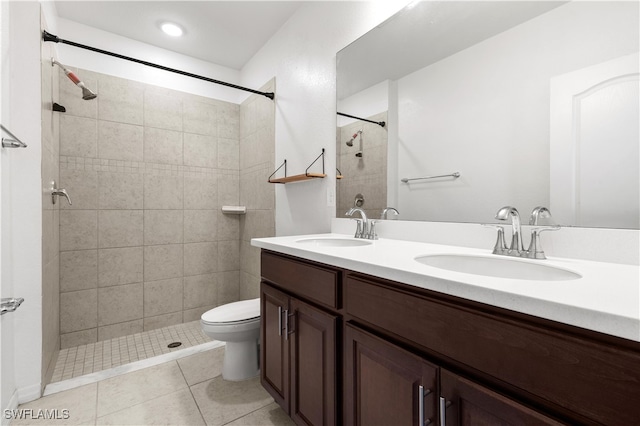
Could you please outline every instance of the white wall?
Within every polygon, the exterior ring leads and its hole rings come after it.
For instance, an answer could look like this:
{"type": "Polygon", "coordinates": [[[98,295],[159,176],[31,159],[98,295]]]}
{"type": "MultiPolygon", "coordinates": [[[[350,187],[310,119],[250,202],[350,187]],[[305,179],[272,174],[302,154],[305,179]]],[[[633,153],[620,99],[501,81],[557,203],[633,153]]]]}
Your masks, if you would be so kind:
{"type": "Polygon", "coordinates": [[[380,2],[315,2],[303,4],[296,12],[256,55],[242,69],[242,84],[246,86],[259,86],[275,76],[277,81],[276,104],[276,141],[275,164],[280,165],[287,158],[288,175],[303,173],[306,168],[320,153],[323,147],[326,151],[325,170],[328,175],[326,179],[276,186],[276,235],[287,235],[329,231],[331,218],[335,216],[335,167],[336,111],[335,56],[338,51],[402,8],[409,1],[380,2]],[[328,192],[332,193],[334,204],[329,201],[328,192]]]}
{"type": "MultiPolygon", "coordinates": [[[[385,80],[346,98],[337,100],[337,111],[362,118],[365,118],[381,112],[387,111],[389,107],[389,86],[391,82],[389,80],[385,80]]],[[[343,116],[337,116],[337,127],[342,127],[359,120],[343,116]]]]}
{"type": "Polygon", "coordinates": [[[41,338],[42,283],[42,248],[41,128],[40,29],[40,6],[38,2],[8,2],[8,9],[3,1],[3,27],[7,23],[4,15],[8,10],[9,42],[8,47],[3,43],[3,60],[2,75],[3,83],[2,104],[10,110],[10,118],[5,122],[6,112],[2,115],[3,124],[28,145],[26,149],[15,149],[1,154],[10,156],[10,188],[2,187],[3,216],[6,201],[9,207],[9,246],[4,246],[6,230],[3,226],[3,251],[9,249],[9,264],[4,264],[8,257],[3,256],[3,277],[8,276],[12,281],[12,294],[2,296],[24,297],[25,301],[19,309],[10,315],[13,322],[13,341],[6,346],[3,334],[2,357],[2,409],[9,403],[11,388],[17,389],[19,403],[40,397],[42,343],[41,338]],[[11,378],[5,369],[6,365],[13,369],[11,378]],[[8,55],[9,67],[5,67],[4,60],[8,55]],[[9,361],[13,356],[15,367],[9,361]],[[8,82],[8,90],[4,90],[8,82]]]}
{"type": "Polygon", "coordinates": [[[405,220],[428,217],[433,221],[476,222],[479,216],[491,221],[496,210],[502,205],[514,205],[522,212],[528,213],[537,205],[549,206],[549,152],[550,80],[553,76],[637,51],[637,4],[619,2],[616,8],[605,2],[575,2],[560,7],[412,74],[398,81],[399,132],[398,169],[402,177],[414,177],[461,172],[461,177],[454,181],[450,179],[407,185],[396,181],[399,197],[397,206],[405,220]],[[502,123],[496,117],[508,117],[502,123]]]}
{"type": "MultiPolygon", "coordinates": [[[[59,38],[82,44],[183,71],[234,84],[239,84],[240,71],[211,63],[120,36],[58,17],[56,25],[51,27],[56,29],[59,38]]],[[[58,43],[59,60],[63,64],[158,86],[230,102],[237,103],[244,99],[243,92],[216,84],[177,74],[60,43],[58,43]]]]}

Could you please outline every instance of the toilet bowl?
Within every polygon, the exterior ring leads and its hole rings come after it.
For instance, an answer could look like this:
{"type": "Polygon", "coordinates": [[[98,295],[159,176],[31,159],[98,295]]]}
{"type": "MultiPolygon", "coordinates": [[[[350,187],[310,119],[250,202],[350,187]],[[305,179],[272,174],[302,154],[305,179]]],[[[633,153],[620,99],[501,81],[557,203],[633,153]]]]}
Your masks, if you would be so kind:
{"type": "Polygon", "coordinates": [[[258,347],[258,341],[260,334],[260,298],[226,304],[205,312],[201,317],[201,326],[204,333],[212,339],[226,342],[222,373],[223,379],[231,381],[240,381],[254,377],[259,374],[258,347]]]}

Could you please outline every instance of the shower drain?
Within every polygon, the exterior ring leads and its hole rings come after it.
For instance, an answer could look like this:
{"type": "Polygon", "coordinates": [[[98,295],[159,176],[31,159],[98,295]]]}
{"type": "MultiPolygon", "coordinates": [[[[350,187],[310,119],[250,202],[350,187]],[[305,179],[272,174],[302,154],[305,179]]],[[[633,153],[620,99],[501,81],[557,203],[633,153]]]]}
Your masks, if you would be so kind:
{"type": "Polygon", "coordinates": [[[182,345],[182,342],[173,342],[167,345],[168,348],[174,348],[178,347],[182,345]]]}

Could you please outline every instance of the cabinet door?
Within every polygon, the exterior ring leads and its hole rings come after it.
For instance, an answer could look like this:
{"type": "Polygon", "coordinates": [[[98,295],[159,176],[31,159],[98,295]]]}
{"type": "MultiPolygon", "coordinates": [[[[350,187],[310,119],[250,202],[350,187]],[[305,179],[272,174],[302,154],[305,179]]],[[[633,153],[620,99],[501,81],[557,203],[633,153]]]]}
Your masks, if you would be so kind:
{"type": "Polygon", "coordinates": [[[422,359],[390,343],[347,323],[345,334],[345,425],[408,425],[435,424],[437,413],[436,397],[438,368],[422,359]]]}
{"type": "Polygon", "coordinates": [[[514,425],[559,425],[562,424],[515,401],[505,397],[482,386],[443,369],[441,369],[441,397],[439,402],[441,414],[441,425],[489,425],[493,426],[514,425]]]}
{"type": "Polygon", "coordinates": [[[292,315],[288,319],[289,338],[291,355],[291,408],[290,415],[297,424],[320,425],[333,425],[337,424],[336,414],[336,337],[337,317],[291,297],[290,304],[292,315]]]}
{"type": "Polygon", "coordinates": [[[260,375],[262,385],[285,411],[289,414],[289,349],[284,330],[285,313],[289,308],[289,297],[285,294],[262,282],[261,287],[261,347],[260,354],[261,370],[260,375]]]}

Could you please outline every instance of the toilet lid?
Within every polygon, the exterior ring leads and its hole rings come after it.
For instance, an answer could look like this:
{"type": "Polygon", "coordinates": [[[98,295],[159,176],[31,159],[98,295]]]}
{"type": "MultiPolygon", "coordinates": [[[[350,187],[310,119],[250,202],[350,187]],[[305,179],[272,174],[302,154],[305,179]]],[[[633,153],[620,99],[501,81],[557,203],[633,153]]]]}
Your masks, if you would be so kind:
{"type": "Polygon", "coordinates": [[[252,319],[260,316],[260,298],[246,300],[227,304],[217,307],[206,312],[201,317],[202,321],[210,323],[219,323],[234,322],[252,319]]]}

